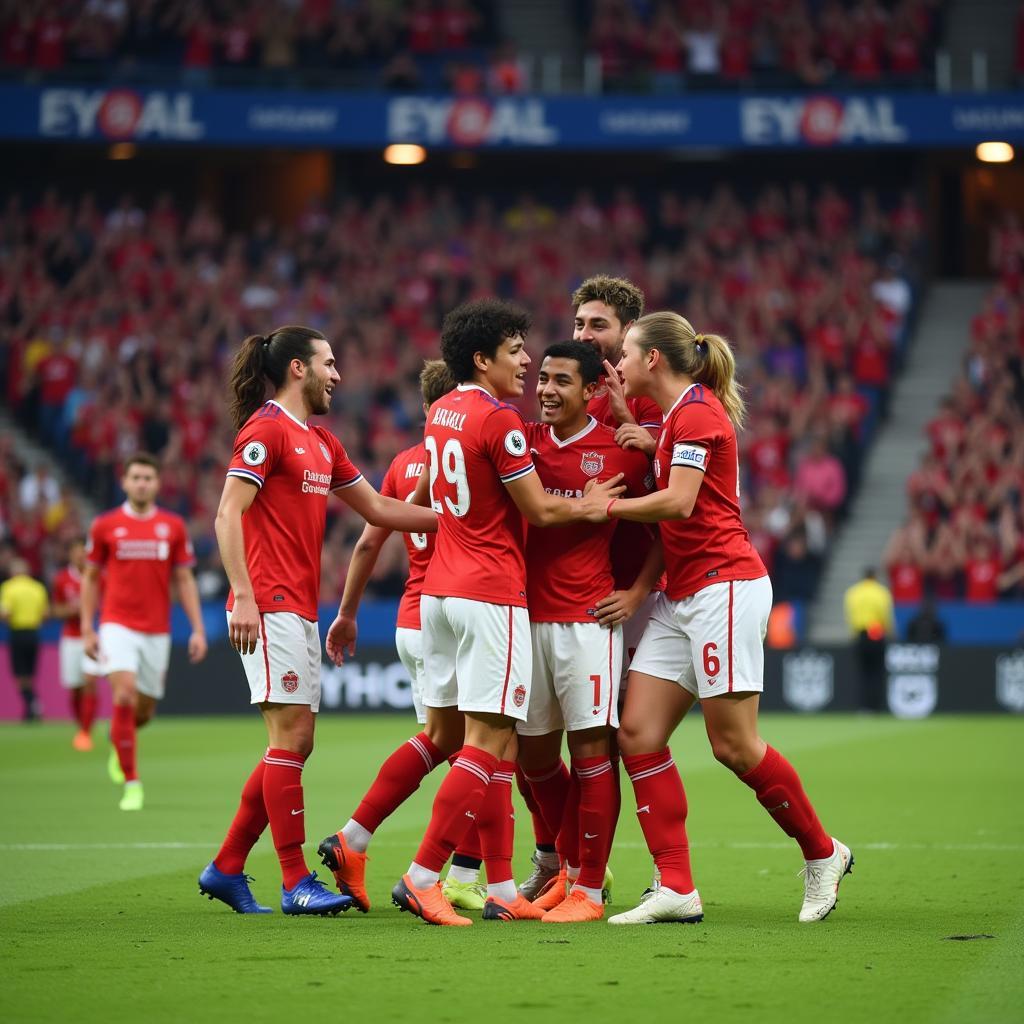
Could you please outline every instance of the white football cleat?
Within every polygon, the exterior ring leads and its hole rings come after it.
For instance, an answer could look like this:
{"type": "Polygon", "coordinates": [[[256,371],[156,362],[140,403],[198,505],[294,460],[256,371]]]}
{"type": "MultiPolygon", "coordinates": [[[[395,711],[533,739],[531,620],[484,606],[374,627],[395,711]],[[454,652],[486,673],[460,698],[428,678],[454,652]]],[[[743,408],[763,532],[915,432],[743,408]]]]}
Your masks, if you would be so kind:
{"type": "Polygon", "coordinates": [[[614,925],[655,924],[660,923],[697,923],[703,920],[703,910],[699,894],[697,890],[685,895],[681,895],[670,889],[660,885],[657,889],[644,894],[639,905],[634,909],[610,917],[608,923],[614,925]]]}
{"type": "Polygon", "coordinates": [[[805,923],[823,920],[836,906],[838,899],[838,887],[844,875],[851,872],[854,860],[851,850],[833,837],[834,851],[831,857],[818,861],[807,861],[802,871],[805,881],[805,894],[799,917],[800,922],[805,923]]]}

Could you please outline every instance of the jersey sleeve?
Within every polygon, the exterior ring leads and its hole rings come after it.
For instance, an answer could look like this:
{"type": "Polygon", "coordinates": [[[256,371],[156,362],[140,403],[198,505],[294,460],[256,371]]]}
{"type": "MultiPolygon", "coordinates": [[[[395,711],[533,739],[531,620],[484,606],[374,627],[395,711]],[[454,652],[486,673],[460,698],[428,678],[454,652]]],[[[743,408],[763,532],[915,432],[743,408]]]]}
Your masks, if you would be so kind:
{"type": "Polygon", "coordinates": [[[179,519],[176,524],[175,532],[171,554],[171,564],[175,567],[192,567],[195,563],[194,549],[186,527],[184,521],[179,519]]]}
{"type": "Polygon", "coordinates": [[[481,432],[481,443],[486,453],[493,463],[502,482],[508,484],[527,475],[535,470],[523,419],[517,411],[510,407],[501,407],[490,413],[484,422],[481,432]]]}
{"type": "Polygon", "coordinates": [[[86,556],[89,563],[98,566],[104,566],[108,560],[109,549],[102,520],[98,519],[92,523],[86,545],[86,556]]]}
{"type": "Polygon", "coordinates": [[[703,472],[707,470],[712,451],[721,434],[721,428],[717,418],[709,406],[701,402],[694,402],[681,406],[674,415],[671,429],[672,451],[670,465],[695,468],[703,472]]]}
{"type": "Polygon", "coordinates": [[[647,397],[641,397],[634,400],[630,400],[631,412],[637,424],[649,430],[656,431],[661,429],[663,421],[663,415],[660,407],[651,399],[647,397]]]}
{"type": "Polygon", "coordinates": [[[624,475],[623,481],[627,486],[626,497],[640,497],[652,492],[656,489],[652,466],[649,460],[641,453],[633,449],[622,450],[624,458],[618,471],[622,471],[624,475]]]}
{"type": "Polygon", "coordinates": [[[363,479],[363,475],[350,460],[344,447],[338,439],[331,433],[330,437],[332,444],[333,454],[332,478],[330,488],[334,491],[347,488],[354,485],[363,479]]]}
{"type": "Polygon", "coordinates": [[[261,487],[281,456],[283,445],[283,431],[272,417],[257,417],[247,422],[236,437],[233,455],[226,476],[240,478],[261,487]]]}

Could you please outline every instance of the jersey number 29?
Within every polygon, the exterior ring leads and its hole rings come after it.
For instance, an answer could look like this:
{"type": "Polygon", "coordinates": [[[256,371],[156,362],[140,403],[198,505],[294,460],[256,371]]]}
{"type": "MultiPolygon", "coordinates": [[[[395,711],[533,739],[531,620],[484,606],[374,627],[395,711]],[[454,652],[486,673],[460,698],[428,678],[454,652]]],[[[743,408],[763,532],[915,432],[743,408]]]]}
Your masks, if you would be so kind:
{"type": "Polygon", "coordinates": [[[443,473],[446,481],[455,487],[456,498],[454,502],[445,494],[444,504],[452,515],[461,518],[469,512],[471,498],[465,466],[463,447],[457,438],[451,438],[446,442],[439,458],[435,437],[427,436],[424,443],[430,458],[430,493],[432,506],[437,514],[443,514],[444,508],[441,502],[435,497],[434,490],[439,472],[443,473]]]}

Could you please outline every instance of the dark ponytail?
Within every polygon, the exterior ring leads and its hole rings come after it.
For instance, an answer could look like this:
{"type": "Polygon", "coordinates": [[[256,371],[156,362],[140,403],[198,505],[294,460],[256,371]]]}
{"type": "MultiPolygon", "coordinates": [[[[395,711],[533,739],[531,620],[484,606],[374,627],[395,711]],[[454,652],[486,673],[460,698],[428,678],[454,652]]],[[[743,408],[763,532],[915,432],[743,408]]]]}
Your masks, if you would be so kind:
{"type": "Polygon", "coordinates": [[[313,339],[324,340],[324,336],[316,330],[300,326],[282,326],[268,335],[251,335],[244,340],[233,361],[229,383],[229,413],[236,430],[240,429],[254,412],[266,401],[268,383],[276,393],[284,384],[289,364],[296,358],[308,367],[314,352],[313,339]]]}

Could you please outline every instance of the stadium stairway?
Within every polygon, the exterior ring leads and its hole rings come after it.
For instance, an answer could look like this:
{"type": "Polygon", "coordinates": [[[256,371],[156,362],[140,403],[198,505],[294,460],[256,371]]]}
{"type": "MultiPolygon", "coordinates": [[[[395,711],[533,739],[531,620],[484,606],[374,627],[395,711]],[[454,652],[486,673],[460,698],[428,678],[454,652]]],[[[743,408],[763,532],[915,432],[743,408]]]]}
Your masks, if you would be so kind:
{"type": "Polygon", "coordinates": [[[987,54],[987,88],[991,90],[1004,90],[1012,87],[1014,73],[1018,0],[954,0],[947,13],[942,47],[951,55],[952,89],[970,91],[976,87],[973,77],[972,61],[975,51],[987,54]]]}
{"type": "Polygon", "coordinates": [[[902,522],[906,511],[906,480],[918,465],[927,443],[925,426],[935,414],[939,400],[949,392],[955,374],[959,372],[969,339],[971,319],[980,308],[989,283],[946,281],[934,283],[925,299],[903,371],[892,394],[889,415],[879,431],[864,466],[860,488],[834,543],[816,597],[808,609],[808,637],[813,644],[842,643],[848,638],[843,612],[843,594],[869,564],[878,567],[891,532],[902,522]]]}
{"type": "Polygon", "coordinates": [[[500,7],[499,20],[501,34],[514,42],[529,69],[530,91],[558,92],[579,90],[581,76],[582,38],[574,26],[566,5],[543,0],[503,0],[500,7]],[[546,62],[555,58],[560,62],[559,82],[547,82],[548,70],[545,66],[546,62]]]}

